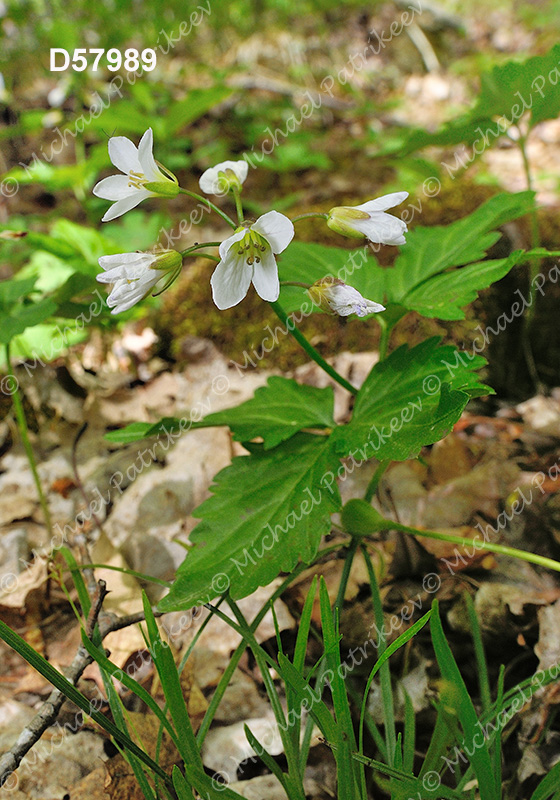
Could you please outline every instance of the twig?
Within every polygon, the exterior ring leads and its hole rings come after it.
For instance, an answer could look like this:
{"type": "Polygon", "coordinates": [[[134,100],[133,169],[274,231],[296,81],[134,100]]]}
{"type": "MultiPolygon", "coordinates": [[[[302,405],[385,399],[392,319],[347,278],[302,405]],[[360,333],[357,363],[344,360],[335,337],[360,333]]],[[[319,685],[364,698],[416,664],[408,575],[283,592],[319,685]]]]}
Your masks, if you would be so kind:
{"type": "MultiPolygon", "coordinates": [[[[66,698],[60,690],[54,689],[46,700],[37,714],[22,731],[14,745],[0,757],[0,788],[6,783],[11,775],[18,767],[24,757],[38,741],[42,735],[55,721],[66,698]]],[[[140,613],[120,618],[113,614],[101,614],[103,601],[108,592],[105,581],[98,579],[95,593],[92,599],[91,610],[86,623],[86,632],[89,638],[98,623],[101,641],[110,633],[144,620],[144,614],[140,613]]],[[[94,660],[81,644],[70,666],[65,674],[70,683],[76,684],[86,668],[94,660]]]]}
{"type": "Polygon", "coordinates": [[[99,615],[101,611],[104,600],[108,592],[106,581],[102,579],[98,579],[96,589],[92,599],[92,603],[86,623],[86,636],[91,639],[96,626],[99,615]]]}

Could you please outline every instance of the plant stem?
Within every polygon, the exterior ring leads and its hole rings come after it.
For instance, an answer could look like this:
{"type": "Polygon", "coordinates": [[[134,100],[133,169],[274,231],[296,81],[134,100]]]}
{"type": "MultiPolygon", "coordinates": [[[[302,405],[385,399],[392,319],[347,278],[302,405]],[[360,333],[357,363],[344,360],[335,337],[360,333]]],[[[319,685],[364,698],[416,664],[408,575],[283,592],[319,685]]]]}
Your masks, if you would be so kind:
{"type": "Polygon", "coordinates": [[[438,531],[425,530],[403,525],[395,522],[388,522],[387,529],[397,530],[417,536],[421,536],[442,541],[450,542],[458,546],[472,548],[476,551],[487,551],[523,560],[555,571],[560,573],[560,562],[534,553],[503,545],[487,542],[483,536],[484,541],[481,543],[475,539],[460,537],[438,531]]]}
{"type": "MultiPolygon", "coordinates": [[[[535,316],[536,302],[530,305],[523,320],[524,326],[521,333],[523,349],[528,370],[535,387],[537,394],[542,390],[542,385],[538,375],[530,340],[530,334],[531,324],[535,316]]],[[[519,136],[518,143],[521,154],[528,189],[533,192],[533,181],[530,164],[526,148],[527,134],[519,136]]],[[[536,204],[532,205],[530,216],[532,249],[540,248],[540,236],[536,204]]],[[[541,258],[529,258],[529,274],[531,288],[540,270],[541,258]]]]}
{"type": "Polygon", "coordinates": [[[10,343],[5,345],[5,353],[7,368],[7,373],[8,383],[11,388],[12,399],[18,427],[22,441],[37,490],[41,507],[45,518],[45,523],[51,536],[53,533],[50,513],[39,475],[34,454],[29,438],[29,432],[22,401],[19,391],[19,383],[12,370],[10,355],[10,343]]]}
{"type": "MultiPolygon", "coordinates": [[[[533,181],[530,164],[526,148],[527,136],[521,134],[518,140],[518,145],[521,153],[523,165],[527,183],[527,187],[530,191],[534,191],[533,181]]],[[[532,249],[538,249],[540,246],[540,237],[537,210],[534,204],[530,211],[531,235],[532,249]]],[[[536,258],[529,259],[531,283],[534,280],[539,271],[541,260],[536,258]]],[[[532,304],[528,310],[526,319],[530,322],[534,314],[535,304],[532,304]]]]}
{"type": "Polygon", "coordinates": [[[238,217],[238,224],[241,225],[244,218],[244,214],[239,190],[234,187],[232,189],[235,201],[237,217],[238,217]]]}
{"type": "Polygon", "coordinates": [[[393,327],[388,325],[386,321],[379,315],[376,319],[381,329],[381,335],[379,347],[379,360],[381,361],[385,359],[387,355],[388,346],[390,333],[393,327]]]}
{"type": "Polygon", "coordinates": [[[328,364],[302,333],[295,327],[295,325],[277,301],[269,303],[281,321],[286,327],[287,331],[293,336],[311,358],[332,378],[353,395],[358,394],[358,389],[351,384],[332,367],[328,364]]]}
{"type": "Polygon", "coordinates": [[[333,612],[336,621],[336,615],[340,615],[343,605],[350,574],[352,564],[360,542],[357,537],[353,537],[353,539],[350,543],[347,550],[344,564],[336,599],[334,605],[333,612]]]}
{"type": "Polygon", "coordinates": [[[308,289],[312,287],[308,284],[302,282],[294,281],[280,281],[280,285],[283,286],[291,286],[300,287],[306,289],[308,289]]]}
{"type": "Polygon", "coordinates": [[[234,229],[238,227],[236,223],[224,212],[220,209],[214,204],[206,198],[193,192],[180,188],[178,192],[185,194],[190,197],[206,204],[210,208],[218,214],[226,222],[234,229]]]}
{"type": "Polygon", "coordinates": [[[381,478],[391,462],[390,460],[384,460],[379,462],[365,492],[364,498],[369,504],[376,493],[381,478]]]}
{"type": "Polygon", "coordinates": [[[221,260],[219,258],[213,255],[205,253],[199,252],[195,252],[197,253],[182,253],[183,257],[189,257],[187,256],[191,255],[194,257],[203,258],[207,258],[217,263],[221,260]]]}
{"type": "Polygon", "coordinates": [[[324,213],[314,212],[309,212],[298,215],[292,219],[294,223],[303,219],[310,218],[320,218],[326,220],[328,219],[328,214],[324,213]]]}
{"type": "Polygon", "coordinates": [[[184,257],[190,254],[190,253],[206,247],[218,247],[222,242],[204,242],[202,243],[198,243],[190,247],[183,251],[179,251],[182,256],[184,257]]]}

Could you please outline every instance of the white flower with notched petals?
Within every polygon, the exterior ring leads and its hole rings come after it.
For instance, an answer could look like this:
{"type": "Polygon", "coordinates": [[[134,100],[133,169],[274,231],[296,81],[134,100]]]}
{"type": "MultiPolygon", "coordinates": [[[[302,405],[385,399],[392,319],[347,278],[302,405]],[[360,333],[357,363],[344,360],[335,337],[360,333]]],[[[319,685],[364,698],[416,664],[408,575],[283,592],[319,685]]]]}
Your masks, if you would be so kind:
{"type": "Polygon", "coordinates": [[[125,253],[99,257],[99,264],[105,271],[97,275],[97,280],[102,283],[114,284],[107,300],[107,305],[112,309],[112,313],[116,314],[129,309],[138,302],[146,297],[162,277],[169,277],[165,288],[177,277],[182,265],[182,257],[178,252],[170,250],[157,253],[125,253]]]}
{"type": "Polygon", "coordinates": [[[219,196],[225,195],[233,188],[240,189],[246,178],[248,173],[248,163],[242,160],[240,161],[226,161],[206,170],[199,179],[199,185],[201,190],[206,194],[211,194],[219,196]]]}
{"type": "Polygon", "coordinates": [[[326,277],[316,282],[307,290],[313,302],[328,313],[344,316],[355,314],[360,317],[384,311],[385,307],[375,302],[364,298],[359,291],[336,278],[326,277]]]}
{"type": "Polygon", "coordinates": [[[393,245],[405,244],[404,233],[408,231],[405,222],[392,215],[385,213],[386,209],[391,208],[403,202],[408,196],[408,192],[399,192],[386,195],[354,207],[336,207],[330,210],[328,215],[327,224],[331,229],[348,237],[359,238],[365,237],[374,243],[393,245]]]}
{"type": "Polygon", "coordinates": [[[93,190],[93,194],[101,198],[114,201],[112,205],[104,215],[101,221],[108,221],[116,218],[135,207],[144,199],[155,196],[175,197],[180,190],[174,176],[163,174],[153,156],[153,135],[151,127],[144,133],[137,148],[126,136],[110,137],[108,144],[109,155],[112,163],[125,174],[110,176],[97,183],[93,190]]]}
{"type": "Polygon", "coordinates": [[[288,246],[294,235],[293,223],[285,216],[275,211],[270,211],[261,216],[256,222],[241,227],[220,245],[219,252],[221,259],[212,276],[211,283],[214,301],[218,308],[222,310],[235,306],[245,297],[252,282],[259,296],[264,300],[272,302],[278,299],[280,289],[277,265],[274,255],[280,253],[288,246]]]}

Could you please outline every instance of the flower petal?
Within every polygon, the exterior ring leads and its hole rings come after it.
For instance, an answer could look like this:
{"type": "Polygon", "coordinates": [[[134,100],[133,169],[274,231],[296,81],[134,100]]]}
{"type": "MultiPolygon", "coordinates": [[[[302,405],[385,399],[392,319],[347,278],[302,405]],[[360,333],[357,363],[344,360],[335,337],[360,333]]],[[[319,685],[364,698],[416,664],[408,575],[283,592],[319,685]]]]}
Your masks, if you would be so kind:
{"type": "Polygon", "coordinates": [[[277,301],[280,291],[277,263],[271,250],[267,248],[262,254],[260,262],[254,264],[252,282],[259,296],[264,300],[271,302],[277,301]]]}
{"type": "Polygon", "coordinates": [[[103,256],[98,259],[99,264],[104,270],[122,264],[133,264],[141,261],[146,263],[148,265],[152,264],[156,258],[154,254],[141,252],[128,252],[130,253],[125,253],[103,256]]]}
{"type": "Polygon", "coordinates": [[[341,283],[332,286],[323,290],[330,308],[336,313],[341,316],[348,316],[355,313],[358,317],[363,317],[373,313],[378,313],[385,310],[384,306],[364,298],[358,290],[351,286],[341,283]]]}
{"type": "Polygon", "coordinates": [[[211,280],[213,299],[217,307],[221,310],[237,305],[246,295],[251,282],[253,271],[252,267],[245,262],[244,257],[230,257],[220,261],[212,275],[211,280]]]}
{"type": "Polygon", "coordinates": [[[229,250],[231,246],[242,239],[245,235],[248,229],[243,227],[240,231],[237,231],[221,243],[219,247],[219,255],[222,260],[226,259],[229,250]]]}
{"type": "Polygon", "coordinates": [[[116,283],[122,280],[129,284],[133,283],[137,284],[138,282],[147,283],[156,280],[155,276],[156,272],[163,272],[151,269],[149,265],[141,264],[136,265],[115,267],[99,275],[102,277],[97,276],[100,283],[116,283]]]}
{"type": "Polygon", "coordinates": [[[120,200],[134,193],[138,190],[129,185],[129,177],[124,175],[114,175],[106,178],[97,183],[92,190],[94,195],[101,198],[114,201],[120,200]]]}
{"type": "Polygon", "coordinates": [[[138,154],[138,150],[132,141],[126,137],[122,136],[109,138],[108,146],[109,156],[113,165],[117,167],[122,173],[128,174],[131,170],[137,172],[142,172],[138,154]]]}
{"type": "Polygon", "coordinates": [[[150,127],[141,138],[138,148],[138,156],[141,166],[141,171],[145,176],[148,181],[157,182],[170,180],[160,171],[153,156],[153,132],[150,127]]]}
{"type": "Polygon", "coordinates": [[[371,242],[392,245],[405,244],[406,240],[403,234],[407,231],[407,226],[403,221],[389,214],[381,212],[373,212],[369,220],[357,220],[353,222],[354,228],[364,234],[371,242]]]}
{"type": "Polygon", "coordinates": [[[201,176],[199,180],[200,189],[206,194],[214,194],[219,196],[224,194],[221,184],[219,173],[231,169],[237,177],[241,184],[245,181],[248,171],[248,163],[243,160],[238,161],[224,161],[211,168],[207,169],[201,176]]]}
{"type": "Polygon", "coordinates": [[[400,204],[409,196],[407,192],[399,192],[395,193],[391,193],[376,199],[367,202],[354,208],[367,212],[382,211],[400,204]]]}
{"type": "Polygon", "coordinates": [[[262,215],[250,228],[265,237],[270,244],[274,254],[281,253],[290,243],[294,235],[294,227],[292,222],[284,215],[273,210],[262,215]]]}
{"type": "Polygon", "coordinates": [[[102,219],[103,222],[112,220],[120,216],[135,207],[147,197],[153,196],[153,194],[145,190],[136,190],[134,194],[119,200],[112,205],[104,215],[102,219]]]}

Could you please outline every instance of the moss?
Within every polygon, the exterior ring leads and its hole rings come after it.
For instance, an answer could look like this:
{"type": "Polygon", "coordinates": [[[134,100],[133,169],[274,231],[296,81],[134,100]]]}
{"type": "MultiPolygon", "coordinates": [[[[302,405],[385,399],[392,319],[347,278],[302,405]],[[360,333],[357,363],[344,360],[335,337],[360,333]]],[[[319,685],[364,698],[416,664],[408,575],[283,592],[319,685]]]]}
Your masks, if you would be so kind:
{"type": "MultiPolygon", "coordinates": [[[[277,333],[278,346],[270,353],[263,352],[262,342],[271,343],[271,332],[279,330],[280,322],[267,304],[260,299],[252,287],[244,300],[234,308],[224,311],[217,309],[212,301],[207,262],[198,261],[194,263],[172,292],[167,293],[160,311],[152,322],[167,351],[165,354],[177,359],[181,350],[181,339],[192,335],[210,339],[227,358],[241,364],[245,363],[245,354],[261,368],[289,370],[307,361],[308,357],[291,336],[277,333]]],[[[347,320],[322,314],[315,314],[301,323],[301,329],[323,356],[331,357],[343,350],[375,350],[379,340],[379,329],[375,320],[347,320]]]]}

